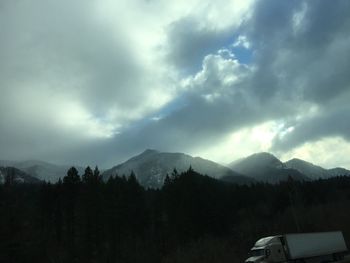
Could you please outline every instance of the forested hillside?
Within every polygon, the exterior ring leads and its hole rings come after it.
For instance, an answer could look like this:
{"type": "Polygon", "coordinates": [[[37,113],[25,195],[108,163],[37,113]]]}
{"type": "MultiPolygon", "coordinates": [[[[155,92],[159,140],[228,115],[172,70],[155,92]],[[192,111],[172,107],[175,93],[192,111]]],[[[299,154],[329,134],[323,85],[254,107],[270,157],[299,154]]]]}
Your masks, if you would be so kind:
{"type": "Polygon", "coordinates": [[[290,180],[274,185],[259,183],[248,185],[231,184],[202,175],[191,169],[180,174],[175,171],[166,177],[164,186],[160,189],[145,189],[137,182],[135,174],[125,177],[110,178],[107,182],[103,181],[97,168],[94,170],[87,168],[81,177],[75,168],[71,168],[63,180],[55,184],[28,185],[8,182],[0,186],[0,262],[160,262],[172,263],[179,262],[238,262],[243,263],[248,251],[255,241],[264,236],[284,233],[341,230],[349,245],[350,235],[350,177],[341,177],[305,182],[290,180]]]}

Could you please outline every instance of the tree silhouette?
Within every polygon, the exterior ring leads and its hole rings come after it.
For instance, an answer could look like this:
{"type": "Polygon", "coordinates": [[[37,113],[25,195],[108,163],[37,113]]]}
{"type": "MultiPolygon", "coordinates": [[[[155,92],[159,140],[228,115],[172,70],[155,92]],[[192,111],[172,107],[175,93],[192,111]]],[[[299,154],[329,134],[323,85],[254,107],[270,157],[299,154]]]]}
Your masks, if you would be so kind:
{"type": "Polygon", "coordinates": [[[85,170],[85,171],[82,177],[82,182],[85,183],[90,183],[94,180],[93,179],[94,174],[91,168],[90,167],[89,165],[85,170]]]}
{"type": "Polygon", "coordinates": [[[244,261],[247,252],[257,239],[267,236],[292,232],[296,231],[293,213],[297,214],[300,230],[307,232],[318,232],[339,229],[343,231],[346,241],[350,242],[350,215],[346,208],[350,206],[350,177],[340,177],[307,182],[289,181],[274,185],[263,183],[240,185],[224,182],[200,174],[191,168],[182,173],[174,172],[167,176],[164,185],[161,189],[145,189],[140,185],[134,172],[127,177],[111,177],[104,183],[97,168],[86,168],[81,181],[77,170],[72,167],[68,171],[66,176],[55,184],[44,183],[40,185],[14,184],[0,185],[0,262],[96,262],[168,262],[221,262],[244,261]],[[289,199],[292,193],[293,200],[289,199]]]}

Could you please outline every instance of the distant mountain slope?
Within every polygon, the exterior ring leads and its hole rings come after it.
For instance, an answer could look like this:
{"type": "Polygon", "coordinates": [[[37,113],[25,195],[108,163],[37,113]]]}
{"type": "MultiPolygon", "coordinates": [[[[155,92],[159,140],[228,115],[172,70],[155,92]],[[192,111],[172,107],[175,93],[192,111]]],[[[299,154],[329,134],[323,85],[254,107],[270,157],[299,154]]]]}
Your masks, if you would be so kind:
{"type": "Polygon", "coordinates": [[[350,175],[350,171],[343,168],[341,168],[325,169],[321,167],[305,161],[300,159],[295,158],[290,160],[285,163],[286,167],[290,168],[295,169],[306,175],[312,179],[327,178],[343,175],[350,175]]]}
{"type": "Polygon", "coordinates": [[[27,183],[36,184],[41,182],[41,180],[29,175],[18,169],[13,167],[0,167],[0,184],[1,184],[5,183],[6,179],[8,176],[11,177],[11,180],[16,183],[27,183]]]}
{"type": "Polygon", "coordinates": [[[123,163],[103,172],[103,177],[106,181],[111,176],[119,175],[120,176],[125,175],[129,176],[132,170],[142,186],[157,188],[162,186],[165,178],[166,174],[171,174],[175,167],[179,173],[187,170],[191,166],[197,172],[216,178],[220,178],[226,176],[231,176],[231,182],[234,182],[236,177],[238,183],[243,183],[246,178],[248,184],[251,180],[233,171],[226,167],[212,161],[206,160],[199,157],[194,157],[181,153],[166,153],[153,150],[147,150],[142,153],[130,159],[123,163]]]}
{"type": "Polygon", "coordinates": [[[253,168],[252,167],[252,166],[256,167],[260,167],[281,168],[285,168],[284,164],[277,158],[273,155],[269,153],[265,152],[259,152],[261,153],[256,153],[249,156],[248,157],[239,159],[234,161],[229,164],[229,167],[235,167],[235,169],[245,170],[253,168]]]}
{"type": "Polygon", "coordinates": [[[327,178],[329,177],[327,170],[319,166],[313,165],[313,164],[300,159],[295,158],[290,160],[285,163],[286,167],[290,168],[295,169],[305,174],[312,179],[327,178]]]}
{"type": "Polygon", "coordinates": [[[350,170],[345,169],[345,168],[338,167],[336,168],[332,168],[327,170],[329,175],[331,176],[329,177],[342,176],[350,176],[350,170]]]}
{"type": "Polygon", "coordinates": [[[261,153],[257,153],[240,160],[241,161],[235,161],[228,166],[233,170],[244,175],[254,178],[255,180],[272,183],[277,183],[280,181],[287,181],[289,176],[296,180],[309,180],[308,177],[297,170],[288,168],[280,160],[270,153],[263,152],[261,153]]]}
{"type": "MultiPolygon", "coordinates": [[[[71,166],[65,165],[57,165],[41,161],[33,160],[28,161],[17,162],[13,161],[0,161],[0,166],[11,166],[21,170],[30,175],[41,180],[44,180],[53,183],[57,182],[59,179],[64,177],[71,166]]],[[[81,167],[76,167],[80,174],[85,170],[81,167]]]]}

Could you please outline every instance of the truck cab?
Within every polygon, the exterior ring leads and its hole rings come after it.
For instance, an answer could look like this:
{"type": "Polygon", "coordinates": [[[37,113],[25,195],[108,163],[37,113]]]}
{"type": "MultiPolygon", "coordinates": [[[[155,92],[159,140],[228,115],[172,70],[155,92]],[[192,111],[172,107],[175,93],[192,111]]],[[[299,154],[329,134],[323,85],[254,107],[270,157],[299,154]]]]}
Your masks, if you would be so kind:
{"type": "Polygon", "coordinates": [[[254,245],[249,254],[250,254],[249,258],[244,262],[249,263],[258,263],[262,262],[271,263],[289,262],[294,263],[321,263],[336,262],[343,259],[348,252],[346,244],[343,235],[341,231],[335,231],[331,232],[300,233],[271,236],[259,239],[254,245]]]}
{"type": "Polygon", "coordinates": [[[268,262],[281,262],[286,261],[286,256],[283,247],[282,240],[282,236],[269,236],[271,237],[266,237],[258,240],[255,244],[253,248],[250,250],[249,257],[245,262],[247,263],[268,262]]]}

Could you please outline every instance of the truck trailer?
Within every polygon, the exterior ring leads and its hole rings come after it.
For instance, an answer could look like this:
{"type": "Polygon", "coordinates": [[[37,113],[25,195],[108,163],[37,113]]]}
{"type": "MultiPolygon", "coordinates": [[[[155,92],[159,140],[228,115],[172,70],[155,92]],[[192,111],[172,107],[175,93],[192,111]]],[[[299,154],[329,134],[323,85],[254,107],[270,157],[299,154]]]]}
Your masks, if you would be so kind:
{"type": "Polygon", "coordinates": [[[305,263],[321,263],[341,261],[347,253],[347,247],[343,235],[341,231],[337,231],[333,232],[303,233],[292,234],[288,234],[265,237],[258,240],[250,252],[250,257],[244,262],[249,263],[267,262],[276,263],[282,262],[305,263]]]}

